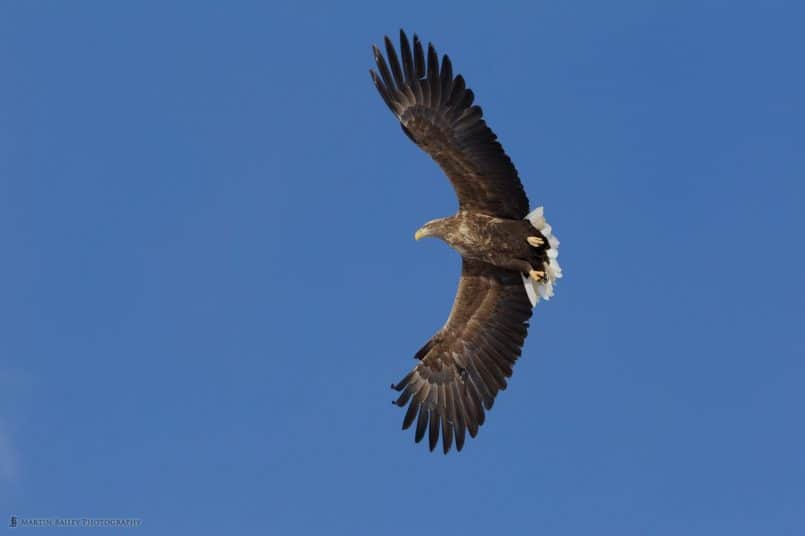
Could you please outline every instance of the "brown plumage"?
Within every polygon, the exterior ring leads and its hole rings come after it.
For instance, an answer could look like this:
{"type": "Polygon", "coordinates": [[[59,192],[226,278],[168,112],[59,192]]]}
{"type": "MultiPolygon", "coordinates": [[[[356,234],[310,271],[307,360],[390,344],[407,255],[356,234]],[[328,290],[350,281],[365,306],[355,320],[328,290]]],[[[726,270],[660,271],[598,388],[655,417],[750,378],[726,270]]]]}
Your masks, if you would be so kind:
{"type": "Polygon", "coordinates": [[[427,433],[430,450],[434,449],[441,435],[445,454],[454,442],[458,451],[463,448],[466,432],[475,437],[499,391],[505,389],[526,337],[537,285],[538,273],[548,281],[539,292],[546,298],[552,293],[553,277],[561,277],[554,249],[559,245],[544,220],[526,219],[530,205],[514,165],[484,121],[481,108],[473,103],[474,97],[461,75],[453,76],[451,60],[445,55],[440,63],[434,47],[429,43],[426,54],[418,37],[414,35],[412,48],[404,32],[400,32],[400,60],[389,37],[385,38],[386,59],[377,47],[373,48],[378,71],[369,71],[381,97],[399,120],[404,133],[435,160],[450,179],[460,203],[457,215],[428,222],[415,236],[438,236],[463,256],[462,273],[455,301],[447,322],[414,356],[420,363],[393,388],[401,393],[395,404],[408,407],[403,420],[403,430],[415,424],[415,439],[418,443],[427,433]]]}

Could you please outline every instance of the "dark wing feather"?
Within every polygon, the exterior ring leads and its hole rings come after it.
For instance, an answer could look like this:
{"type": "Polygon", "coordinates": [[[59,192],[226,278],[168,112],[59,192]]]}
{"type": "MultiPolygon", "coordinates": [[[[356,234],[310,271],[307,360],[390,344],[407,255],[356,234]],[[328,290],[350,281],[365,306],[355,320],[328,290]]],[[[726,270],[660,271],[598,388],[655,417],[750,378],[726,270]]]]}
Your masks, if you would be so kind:
{"type": "Polygon", "coordinates": [[[464,259],[461,278],[452,311],[445,325],[422,348],[415,356],[421,362],[393,388],[403,392],[395,403],[402,407],[411,399],[403,424],[403,430],[411,426],[418,411],[418,420],[415,437],[417,442],[423,438],[429,423],[429,448],[434,450],[441,429],[444,453],[448,452],[454,437],[457,450],[462,450],[466,429],[473,438],[484,421],[484,408],[489,411],[498,392],[506,388],[506,378],[511,377],[513,365],[520,355],[532,310],[519,273],[498,269],[485,263],[464,259]]]}
{"type": "Polygon", "coordinates": [[[503,218],[519,219],[528,215],[529,203],[515,168],[498,141],[496,136],[486,124],[479,106],[472,106],[473,96],[460,75],[454,77],[450,60],[445,55],[440,65],[435,48],[429,43],[426,55],[418,36],[413,36],[413,51],[405,34],[401,29],[400,36],[402,66],[388,36],[385,41],[388,64],[377,47],[373,47],[375,58],[380,75],[370,70],[375,84],[383,99],[400,121],[405,133],[437,162],[449,178],[458,196],[460,208],[503,218]]]}

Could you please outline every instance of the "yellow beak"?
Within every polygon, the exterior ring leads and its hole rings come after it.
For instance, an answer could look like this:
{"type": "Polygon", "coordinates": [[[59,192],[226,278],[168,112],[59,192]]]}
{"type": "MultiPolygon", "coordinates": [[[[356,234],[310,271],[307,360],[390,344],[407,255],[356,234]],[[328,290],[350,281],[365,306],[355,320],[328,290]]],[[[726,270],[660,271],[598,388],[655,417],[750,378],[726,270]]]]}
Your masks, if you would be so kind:
{"type": "Polygon", "coordinates": [[[418,240],[425,236],[425,233],[423,229],[418,229],[420,230],[417,230],[414,236],[415,240],[419,241],[418,240]]]}

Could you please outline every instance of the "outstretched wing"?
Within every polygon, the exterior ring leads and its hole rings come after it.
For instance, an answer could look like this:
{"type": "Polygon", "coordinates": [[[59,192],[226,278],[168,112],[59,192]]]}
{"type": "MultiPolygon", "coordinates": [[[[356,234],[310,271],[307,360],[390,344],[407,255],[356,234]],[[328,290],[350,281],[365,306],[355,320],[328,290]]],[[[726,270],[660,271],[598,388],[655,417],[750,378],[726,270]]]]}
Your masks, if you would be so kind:
{"type": "Polygon", "coordinates": [[[414,34],[412,51],[405,33],[400,30],[401,64],[389,37],[384,37],[388,64],[377,47],[373,47],[379,74],[370,69],[375,85],[388,106],[398,118],[405,133],[437,162],[453,184],[462,209],[510,219],[521,219],[528,213],[529,203],[515,168],[492,131],[483,120],[481,107],[473,104],[474,93],[466,87],[462,75],[453,76],[451,60],[445,55],[441,63],[432,44],[428,44],[427,63],[420,40],[414,34]]]}
{"type": "Polygon", "coordinates": [[[473,438],[485,420],[484,409],[490,410],[499,390],[505,389],[514,364],[520,355],[532,310],[519,273],[502,270],[481,262],[464,259],[461,278],[452,311],[446,323],[414,356],[421,361],[393,388],[402,392],[395,404],[402,407],[409,404],[402,426],[405,430],[416,420],[415,440],[419,443],[428,429],[430,450],[434,450],[441,432],[445,454],[450,450],[454,436],[457,451],[463,447],[466,429],[473,438]]]}

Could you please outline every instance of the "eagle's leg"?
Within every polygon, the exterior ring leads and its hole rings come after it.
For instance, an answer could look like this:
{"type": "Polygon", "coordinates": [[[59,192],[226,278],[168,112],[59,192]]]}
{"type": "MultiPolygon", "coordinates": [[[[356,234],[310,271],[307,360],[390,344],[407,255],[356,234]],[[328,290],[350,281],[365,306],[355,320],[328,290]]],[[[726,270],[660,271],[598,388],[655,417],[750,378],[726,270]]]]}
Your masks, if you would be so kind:
{"type": "Polygon", "coordinates": [[[520,272],[527,275],[537,281],[541,280],[545,275],[543,271],[534,270],[531,264],[527,261],[515,258],[507,260],[498,266],[502,268],[520,272]]]}
{"type": "Polygon", "coordinates": [[[543,239],[541,237],[535,236],[531,236],[527,237],[527,242],[532,246],[536,248],[541,246],[545,243],[543,239]]]}

